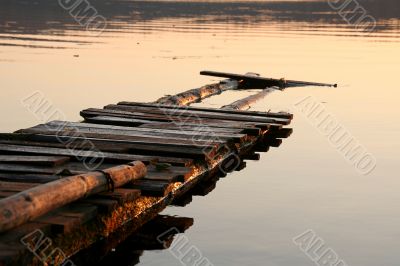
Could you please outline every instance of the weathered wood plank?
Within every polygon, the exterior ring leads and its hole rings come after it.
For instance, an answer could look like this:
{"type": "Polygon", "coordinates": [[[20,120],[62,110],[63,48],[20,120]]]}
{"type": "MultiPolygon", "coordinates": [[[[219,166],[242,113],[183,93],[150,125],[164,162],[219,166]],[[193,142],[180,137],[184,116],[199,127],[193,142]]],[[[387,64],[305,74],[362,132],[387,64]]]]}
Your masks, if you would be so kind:
{"type": "Polygon", "coordinates": [[[167,189],[169,185],[169,182],[150,180],[140,179],[142,180],[136,180],[132,183],[128,184],[127,187],[128,187],[141,190],[141,194],[145,196],[150,196],[159,197],[166,196],[167,192],[167,189]]]}
{"type": "Polygon", "coordinates": [[[101,197],[102,196],[98,197],[97,195],[96,195],[89,197],[89,198],[78,201],[78,203],[85,203],[92,204],[98,207],[99,212],[104,213],[108,213],[115,209],[118,205],[118,201],[111,198],[101,197]]]}
{"type": "Polygon", "coordinates": [[[73,203],[68,205],[67,205],[55,211],[55,214],[67,217],[74,217],[79,219],[81,225],[82,224],[83,224],[94,218],[97,215],[98,211],[98,207],[92,204],[73,203]]]}
{"type": "MultiPolygon", "coordinates": [[[[50,128],[41,127],[37,127],[18,130],[17,133],[21,133],[38,134],[60,136],[81,137],[102,139],[135,141],[137,143],[155,144],[184,145],[182,144],[200,146],[224,144],[226,142],[235,140],[235,138],[229,138],[223,137],[216,139],[215,137],[214,139],[206,135],[198,136],[198,137],[191,135],[174,136],[168,135],[164,136],[155,134],[151,135],[137,133],[121,132],[107,132],[107,130],[101,130],[99,129],[95,131],[87,129],[63,130],[54,130],[50,128]]],[[[238,141],[242,140],[245,136],[240,134],[238,141]]]]}
{"type": "Polygon", "coordinates": [[[52,231],[57,234],[64,233],[69,233],[82,224],[80,219],[76,217],[70,217],[54,214],[47,214],[43,216],[35,219],[34,222],[38,222],[47,224],[51,225],[52,231]]]}
{"type": "Polygon", "coordinates": [[[201,107],[185,106],[169,105],[153,103],[145,103],[135,102],[123,101],[118,103],[118,105],[136,106],[149,107],[153,107],[163,109],[173,109],[190,110],[210,112],[223,113],[235,114],[239,114],[253,116],[257,116],[275,118],[279,118],[292,119],[293,115],[289,113],[283,112],[269,112],[251,111],[231,110],[217,109],[215,108],[201,107]]]}
{"type": "Polygon", "coordinates": [[[18,182],[41,183],[45,183],[57,180],[63,177],[55,175],[36,174],[38,173],[29,174],[25,174],[10,172],[0,172],[0,181],[18,182]]]}
{"type": "Polygon", "coordinates": [[[254,123],[247,124],[245,123],[221,122],[219,123],[215,121],[213,122],[203,120],[201,124],[195,123],[186,122],[182,123],[178,122],[157,122],[148,120],[140,125],[137,125],[130,121],[135,120],[135,119],[120,117],[108,116],[102,115],[104,116],[100,116],[88,117],[84,120],[89,123],[109,125],[128,126],[136,126],[141,127],[152,128],[151,124],[152,126],[162,125],[169,126],[172,128],[188,127],[188,129],[192,127],[206,127],[218,129],[222,131],[226,129],[229,130],[241,130],[240,133],[252,135],[260,135],[260,128],[264,129],[268,128],[268,124],[264,124],[260,127],[255,127],[254,123]]]}
{"type": "Polygon", "coordinates": [[[258,136],[261,134],[261,130],[258,128],[249,127],[235,128],[222,125],[223,126],[211,125],[191,124],[187,123],[183,124],[167,123],[150,123],[146,124],[143,124],[138,127],[140,128],[163,129],[168,129],[181,130],[190,131],[194,134],[198,133],[207,133],[217,135],[220,133],[246,134],[250,136],[258,136]]]}
{"type": "Polygon", "coordinates": [[[17,155],[19,156],[11,155],[0,155],[0,162],[17,163],[31,164],[48,165],[54,166],[61,165],[69,161],[69,157],[61,156],[27,156],[17,155]]]}
{"type": "MultiPolygon", "coordinates": [[[[143,114],[146,118],[146,119],[158,122],[196,123],[207,124],[211,123],[215,124],[228,123],[237,125],[240,121],[225,120],[208,118],[207,119],[198,117],[197,118],[173,116],[166,116],[150,114],[143,114]]],[[[85,110],[81,111],[81,116],[85,118],[96,116],[110,116],[126,118],[139,118],[142,116],[131,112],[111,110],[90,108],[85,110]]],[[[279,123],[255,122],[250,122],[242,121],[242,124],[256,126],[263,129],[267,129],[269,124],[281,124],[279,123]]]]}
{"type": "MultiPolygon", "coordinates": [[[[146,136],[150,135],[166,137],[164,136],[187,138],[188,136],[192,139],[196,139],[205,140],[210,133],[210,130],[206,131],[198,131],[197,134],[193,134],[193,130],[187,131],[182,128],[158,128],[157,132],[152,129],[147,128],[143,127],[137,127],[115,126],[97,124],[83,123],[70,122],[60,121],[52,121],[42,126],[37,126],[32,128],[48,128],[60,130],[64,130],[67,128],[72,128],[95,131],[98,132],[102,130],[106,130],[106,134],[114,134],[122,132],[129,134],[135,134],[142,133],[146,136]]],[[[230,129],[230,132],[226,131],[216,130],[213,131],[215,137],[219,137],[221,139],[228,139],[241,140],[245,136],[242,134],[240,134],[239,130],[234,129],[230,129]]]]}
{"type": "Polygon", "coordinates": [[[0,191],[6,192],[4,191],[13,192],[20,192],[34,187],[40,185],[39,183],[19,183],[3,181],[0,181],[0,191]]]}
{"type": "MultiPolygon", "coordinates": [[[[55,175],[61,175],[64,171],[64,170],[69,168],[50,167],[42,166],[34,166],[26,165],[14,164],[10,164],[0,163],[0,172],[6,172],[11,173],[9,172],[20,173],[42,174],[55,175]]],[[[85,173],[86,172],[70,169],[69,171],[70,175],[85,173]]]]}
{"type": "Polygon", "coordinates": [[[261,123],[270,123],[289,124],[290,119],[280,118],[273,118],[257,116],[246,115],[235,113],[237,114],[225,113],[220,113],[195,110],[183,109],[162,109],[150,107],[133,106],[121,105],[113,105],[111,104],[104,107],[104,109],[109,110],[123,111],[135,113],[141,113],[163,115],[170,117],[176,116],[180,118],[184,117],[199,118],[216,119],[236,121],[256,122],[261,123]]]}
{"type": "Polygon", "coordinates": [[[192,175],[193,171],[193,169],[186,167],[178,167],[172,166],[167,169],[161,170],[157,170],[155,166],[151,165],[150,164],[147,168],[148,171],[146,176],[142,179],[149,180],[156,180],[170,182],[168,183],[175,182],[182,182],[186,180],[192,175]]]}
{"type": "Polygon", "coordinates": [[[93,150],[105,152],[113,152],[140,155],[152,155],[178,157],[198,159],[205,159],[208,154],[210,156],[218,151],[218,147],[211,146],[209,147],[199,147],[164,145],[157,145],[133,144],[129,141],[110,140],[63,137],[44,135],[29,135],[28,138],[36,141],[14,141],[0,140],[0,145],[5,144],[22,145],[43,147],[62,148],[70,148],[76,150],[93,150]],[[59,143],[61,138],[63,143],[59,143]]]}
{"type": "Polygon", "coordinates": [[[120,204],[124,204],[124,203],[132,201],[140,197],[141,193],[141,191],[137,189],[119,188],[118,188],[111,192],[105,192],[97,194],[96,197],[99,198],[111,199],[115,200],[120,204]]]}
{"type": "Polygon", "coordinates": [[[105,159],[108,161],[113,161],[126,162],[138,160],[140,161],[147,162],[147,163],[154,160],[158,160],[160,162],[164,162],[169,163],[180,166],[189,166],[193,163],[192,159],[185,158],[181,158],[158,156],[152,156],[138,155],[118,153],[102,152],[79,150],[64,149],[58,148],[45,147],[41,147],[22,145],[0,144],[0,152],[27,154],[54,155],[72,156],[72,158],[78,155],[81,161],[81,158],[92,158],[100,160],[105,159]]]}
{"type": "Polygon", "coordinates": [[[86,117],[85,120],[86,122],[96,124],[113,125],[126,126],[135,127],[143,124],[150,123],[154,123],[154,121],[150,120],[146,120],[130,118],[119,117],[109,116],[94,116],[92,117],[86,117]]]}

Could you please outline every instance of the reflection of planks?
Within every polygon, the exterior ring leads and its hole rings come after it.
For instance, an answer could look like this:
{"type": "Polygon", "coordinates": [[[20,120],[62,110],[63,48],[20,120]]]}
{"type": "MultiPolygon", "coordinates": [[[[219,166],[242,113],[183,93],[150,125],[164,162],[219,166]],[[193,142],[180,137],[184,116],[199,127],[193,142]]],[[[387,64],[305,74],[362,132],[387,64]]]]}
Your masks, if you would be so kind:
{"type": "MultiPolygon", "coordinates": [[[[245,166],[242,160],[259,160],[259,155],[254,151],[267,151],[269,147],[279,146],[282,138],[289,136],[292,130],[281,128],[292,121],[292,114],[202,108],[198,107],[183,107],[127,102],[122,102],[116,105],[109,105],[102,109],[87,109],[81,112],[85,120],[81,123],[54,121],[21,130],[11,134],[0,134],[0,200],[39,185],[66,177],[104,169],[136,160],[144,162],[148,169],[146,176],[111,192],[103,192],[75,202],[46,214],[23,226],[29,228],[34,225],[38,228],[48,229],[54,233],[67,233],[76,228],[127,205],[145,199],[166,197],[175,187],[183,187],[201,175],[198,169],[208,169],[215,158],[221,158],[231,151],[241,156],[240,168],[245,166]],[[253,148],[249,153],[248,146],[253,148]]],[[[215,186],[215,182],[211,181],[200,186],[194,191],[193,195],[207,195],[215,186]]],[[[15,233],[16,229],[0,236],[0,243],[16,243],[20,234],[15,233]],[[16,240],[10,242],[6,238],[16,240]]],[[[10,244],[11,249],[19,249],[10,244]]]]}

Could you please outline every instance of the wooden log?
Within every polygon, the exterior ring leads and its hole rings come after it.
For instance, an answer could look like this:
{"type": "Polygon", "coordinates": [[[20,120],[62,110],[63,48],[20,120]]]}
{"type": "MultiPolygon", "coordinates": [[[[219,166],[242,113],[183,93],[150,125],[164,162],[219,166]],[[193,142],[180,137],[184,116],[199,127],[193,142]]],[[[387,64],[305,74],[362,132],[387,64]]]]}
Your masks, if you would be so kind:
{"type": "Polygon", "coordinates": [[[277,91],[277,89],[271,88],[267,88],[256,94],[247,97],[234,102],[228,105],[223,106],[222,109],[235,110],[245,110],[250,109],[252,104],[268,95],[269,94],[275,91],[277,91]]]}
{"type": "Polygon", "coordinates": [[[217,95],[228,89],[233,89],[237,88],[237,83],[233,82],[229,84],[219,83],[207,85],[199,88],[190,90],[177,94],[173,96],[169,96],[163,97],[157,100],[156,103],[171,105],[190,105],[188,104],[199,102],[204,99],[212,96],[217,95]]]}
{"type": "MultiPolygon", "coordinates": [[[[93,172],[87,174],[69,177],[41,185],[17,194],[13,196],[0,200],[0,233],[17,226],[49,212],[66,204],[87,196],[109,190],[109,181],[107,176],[101,172],[93,172]]],[[[123,165],[104,170],[112,179],[115,187],[119,187],[127,183],[140,178],[146,175],[146,166],[141,162],[136,161],[131,163],[131,165],[123,165]]]]}
{"type": "Polygon", "coordinates": [[[161,109],[169,109],[192,110],[201,111],[217,113],[239,114],[253,116],[257,116],[273,118],[279,118],[292,119],[293,115],[289,113],[283,112],[271,112],[249,111],[231,110],[203,107],[183,106],[167,105],[163,104],[147,103],[133,102],[123,101],[118,103],[118,105],[134,106],[153,107],[161,109]]]}

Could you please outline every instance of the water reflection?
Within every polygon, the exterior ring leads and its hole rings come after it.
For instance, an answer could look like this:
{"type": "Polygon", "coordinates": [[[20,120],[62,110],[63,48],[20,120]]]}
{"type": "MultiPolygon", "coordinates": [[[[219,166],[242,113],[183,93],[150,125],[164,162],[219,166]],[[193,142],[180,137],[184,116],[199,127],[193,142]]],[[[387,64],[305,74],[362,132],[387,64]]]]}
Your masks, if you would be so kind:
{"type": "MultiPolygon", "coordinates": [[[[347,23],[330,7],[326,1],[306,1],[291,2],[284,1],[250,2],[220,1],[216,2],[200,1],[149,1],[93,0],[89,2],[107,21],[107,32],[112,36],[126,32],[138,32],[146,34],[156,31],[174,31],[181,32],[206,31],[221,32],[235,34],[236,30],[245,29],[253,33],[283,30],[289,35],[293,30],[297,34],[302,34],[359,35],[355,28],[347,23]]],[[[0,45],[7,46],[19,46],[31,48],[73,48],[77,46],[100,41],[86,32],[84,26],[79,25],[69,13],[58,5],[58,1],[48,0],[29,1],[17,0],[3,0],[0,4],[0,45]]],[[[378,22],[375,34],[391,37],[399,30],[400,7],[397,0],[365,0],[359,2],[378,22]]]]}
{"type": "Polygon", "coordinates": [[[140,261],[139,259],[145,250],[160,250],[169,248],[173,240],[177,233],[183,233],[193,225],[193,218],[168,216],[166,215],[157,215],[154,219],[146,224],[135,233],[127,238],[120,234],[116,234],[109,238],[100,242],[87,250],[81,252],[70,259],[77,265],[113,265],[117,260],[119,265],[137,265],[140,261]],[[118,239],[125,239],[123,242],[116,246],[118,239]]]}

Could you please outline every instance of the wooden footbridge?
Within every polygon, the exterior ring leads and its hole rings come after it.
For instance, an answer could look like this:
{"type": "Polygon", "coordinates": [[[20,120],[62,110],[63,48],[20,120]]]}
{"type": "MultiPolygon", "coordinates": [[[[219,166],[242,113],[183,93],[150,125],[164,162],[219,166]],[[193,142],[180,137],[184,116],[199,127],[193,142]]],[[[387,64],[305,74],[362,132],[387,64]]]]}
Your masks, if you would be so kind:
{"type": "Polygon", "coordinates": [[[114,246],[156,216],[168,205],[179,200],[198,184],[216,176],[224,176],[230,171],[244,169],[246,160],[259,160],[259,152],[266,152],[271,147],[280,146],[282,139],[290,135],[292,130],[286,127],[294,117],[288,113],[245,111],[253,102],[274,90],[303,85],[328,85],[262,78],[254,75],[239,75],[211,72],[201,72],[204,74],[229,78],[220,82],[171,96],[167,96],[151,103],[123,102],[108,105],[103,108],[91,108],[81,111],[84,122],[52,121],[12,133],[0,133],[0,265],[74,265],[68,258],[100,241],[112,238],[114,246]],[[259,87],[259,93],[217,109],[198,107],[189,107],[190,104],[224,91],[259,87]]]}

